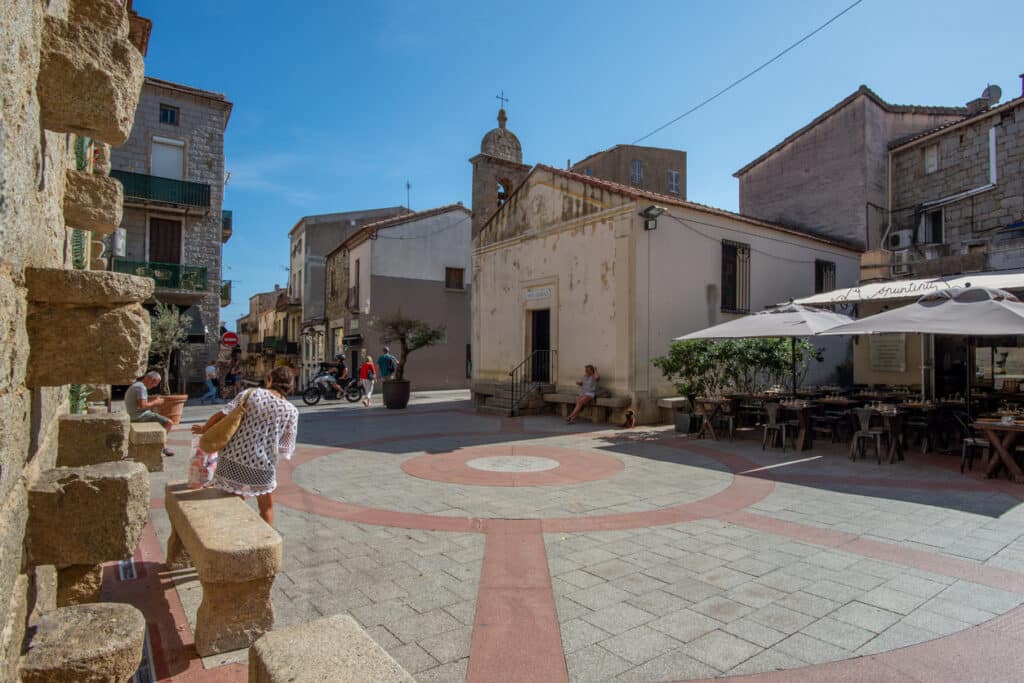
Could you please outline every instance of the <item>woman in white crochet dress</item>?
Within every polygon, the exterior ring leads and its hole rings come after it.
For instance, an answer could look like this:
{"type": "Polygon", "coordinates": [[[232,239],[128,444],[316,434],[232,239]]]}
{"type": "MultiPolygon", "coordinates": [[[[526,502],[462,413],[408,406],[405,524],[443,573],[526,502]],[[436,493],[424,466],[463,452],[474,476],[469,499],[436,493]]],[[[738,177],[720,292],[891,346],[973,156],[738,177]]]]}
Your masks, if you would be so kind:
{"type": "Polygon", "coordinates": [[[236,432],[218,455],[218,461],[211,485],[243,497],[256,497],[260,515],[268,524],[273,525],[274,518],[272,493],[277,486],[276,469],[279,458],[290,459],[295,449],[298,411],[286,398],[292,391],[293,375],[288,367],[277,367],[265,378],[265,388],[252,389],[237,396],[209,419],[204,425],[194,425],[191,432],[201,434],[228,414],[247,396],[243,417],[236,432]]]}

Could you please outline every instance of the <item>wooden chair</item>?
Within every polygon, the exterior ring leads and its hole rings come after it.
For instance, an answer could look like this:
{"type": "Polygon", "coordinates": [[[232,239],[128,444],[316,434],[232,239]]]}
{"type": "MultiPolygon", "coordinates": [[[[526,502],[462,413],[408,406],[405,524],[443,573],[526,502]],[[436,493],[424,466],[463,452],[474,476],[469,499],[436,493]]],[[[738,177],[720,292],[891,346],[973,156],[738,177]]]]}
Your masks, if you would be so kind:
{"type": "Polygon", "coordinates": [[[840,441],[840,426],[842,422],[846,417],[843,412],[825,410],[811,416],[811,429],[814,435],[826,435],[830,437],[832,443],[840,441]]]}
{"type": "Polygon", "coordinates": [[[873,442],[878,464],[881,464],[882,441],[886,436],[886,430],[882,427],[875,427],[871,426],[872,419],[875,415],[875,411],[870,408],[858,408],[854,410],[858,425],[858,430],[854,433],[849,456],[855,462],[858,452],[862,458],[866,456],[862,444],[864,440],[873,442]]]}
{"type": "Polygon", "coordinates": [[[954,417],[961,429],[963,434],[960,468],[961,475],[965,472],[965,465],[968,470],[973,470],[973,463],[977,449],[987,450],[987,458],[992,459],[994,451],[994,447],[986,437],[979,437],[970,422],[969,417],[966,413],[954,412],[954,417]]]}
{"type": "Polygon", "coordinates": [[[716,427],[725,426],[730,439],[734,438],[738,415],[738,410],[739,400],[733,399],[723,405],[715,418],[716,427]]]}
{"type": "MultiPolygon", "coordinates": [[[[781,446],[783,453],[785,450],[785,445],[787,434],[787,427],[794,427],[798,429],[798,422],[790,420],[779,420],[778,416],[782,406],[778,403],[766,403],[764,407],[767,416],[763,427],[762,450],[764,450],[769,441],[769,434],[772,434],[771,445],[774,447],[777,442],[781,439],[781,446]]],[[[789,434],[790,439],[794,449],[796,448],[795,437],[795,431],[789,434]]]]}

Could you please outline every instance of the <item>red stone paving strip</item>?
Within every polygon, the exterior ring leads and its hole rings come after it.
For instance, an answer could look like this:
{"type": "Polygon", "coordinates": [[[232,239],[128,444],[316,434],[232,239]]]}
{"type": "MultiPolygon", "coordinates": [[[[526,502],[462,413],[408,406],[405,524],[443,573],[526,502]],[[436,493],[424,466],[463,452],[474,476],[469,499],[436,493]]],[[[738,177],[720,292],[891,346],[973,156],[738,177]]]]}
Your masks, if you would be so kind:
{"type": "Polygon", "coordinates": [[[486,681],[514,681],[518,683],[558,683],[569,681],[541,527],[537,520],[489,520],[488,525],[466,680],[470,683],[486,681]]]}
{"type": "Polygon", "coordinates": [[[625,466],[622,461],[605,454],[550,446],[512,444],[471,446],[444,453],[430,453],[402,461],[401,467],[405,473],[418,478],[450,483],[485,486],[510,487],[564,485],[607,479],[623,471],[625,466]],[[467,462],[474,459],[501,456],[523,456],[552,459],[558,462],[559,466],[548,470],[532,472],[507,472],[479,470],[468,466],[467,462]]]}
{"type": "Polygon", "coordinates": [[[142,611],[147,622],[156,677],[160,681],[180,683],[244,683],[247,679],[248,665],[236,663],[205,669],[193,646],[193,636],[172,578],[162,571],[164,558],[152,522],[148,521],[134,557],[138,578],[130,581],[119,581],[116,561],[105,565],[101,600],[129,603],[142,611]]]}

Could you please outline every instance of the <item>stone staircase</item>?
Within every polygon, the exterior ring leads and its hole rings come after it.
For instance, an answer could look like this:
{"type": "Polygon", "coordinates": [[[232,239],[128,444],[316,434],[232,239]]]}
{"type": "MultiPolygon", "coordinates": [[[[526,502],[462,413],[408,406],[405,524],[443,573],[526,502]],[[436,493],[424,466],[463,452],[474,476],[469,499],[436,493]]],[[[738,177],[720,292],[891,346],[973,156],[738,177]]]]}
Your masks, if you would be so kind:
{"type": "Polygon", "coordinates": [[[544,411],[545,406],[542,398],[542,394],[554,391],[554,384],[533,384],[531,390],[526,397],[520,400],[518,406],[513,406],[512,391],[511,384],[495,387],[492,393],[481,398],[477,405],[477,412],[490,415],[506,416],[540,414],[544,411]]]}

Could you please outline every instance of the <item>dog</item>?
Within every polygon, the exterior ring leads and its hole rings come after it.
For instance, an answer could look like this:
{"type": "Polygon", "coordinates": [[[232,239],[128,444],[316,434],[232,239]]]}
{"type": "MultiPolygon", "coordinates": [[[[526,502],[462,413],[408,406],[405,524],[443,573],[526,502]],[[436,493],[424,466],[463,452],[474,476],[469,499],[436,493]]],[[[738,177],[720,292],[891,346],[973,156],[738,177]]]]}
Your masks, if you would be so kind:
{"type": "Polygon", "coordinates": [[[622,428],[629,429],[635,427],[636,423],[635,412],[631,409],[625,411],[624,416],[624,422],[622,428]]]}

